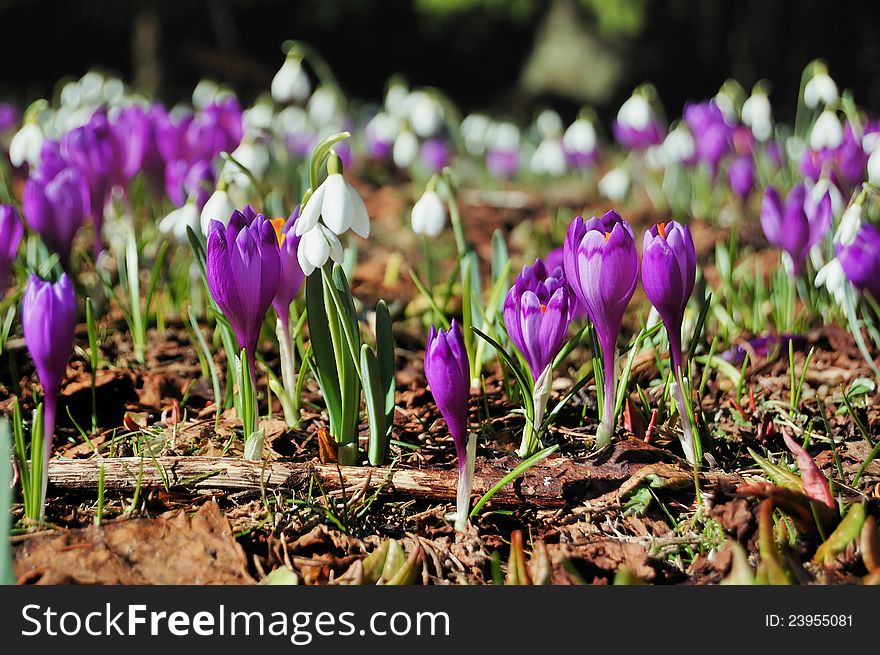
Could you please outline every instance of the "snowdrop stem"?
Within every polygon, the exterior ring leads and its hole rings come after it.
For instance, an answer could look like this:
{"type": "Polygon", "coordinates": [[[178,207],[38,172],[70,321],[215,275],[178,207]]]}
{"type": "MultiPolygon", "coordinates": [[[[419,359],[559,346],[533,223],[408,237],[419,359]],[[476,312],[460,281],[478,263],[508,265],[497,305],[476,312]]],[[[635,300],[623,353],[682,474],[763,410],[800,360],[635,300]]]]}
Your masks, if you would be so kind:
{"type": "Polygon", "coordinates": [[[442,184],[438,184],[438,191],[447,201],[450,220],[452,225],[458,252],[460,257],[464,257],[467,251],[467,244],[465,238],[459,210],[449,173],[444,169],[443,177],[441,179],[442,184]]]}
{"type": "Polygon", "coordinates": [[[281,363],[281,373],[283,390],[289,402],[282,404],[285,415],[285,420],[288,426],[295,427],[300,422],[299,399],[296,389],[295,349],[292,343],[288,317],[279,316],[276,325],[276,334],[278,338],[281,363]]]}

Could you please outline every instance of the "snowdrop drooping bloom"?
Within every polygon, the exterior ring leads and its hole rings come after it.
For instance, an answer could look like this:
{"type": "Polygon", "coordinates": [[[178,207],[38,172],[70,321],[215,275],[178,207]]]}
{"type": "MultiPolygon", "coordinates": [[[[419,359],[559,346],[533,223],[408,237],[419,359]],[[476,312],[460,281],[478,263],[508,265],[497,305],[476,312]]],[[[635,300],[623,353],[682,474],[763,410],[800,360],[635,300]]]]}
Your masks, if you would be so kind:
{"type": "Polygon", "coordinates": [[[27,121],[13,137],[10,143],[9,150],[9,155],[10,161],[15,167],[19,167],[26,162],[32,167],[36,167],[39,163],[42,146],[45,138],[43,132],[38,124],[34,121],[27,121]]]}
{"type": "Polygon", "coordinates": [[[311,84],[307,74],[302,65],[302,57],[297,54],[290,53],[281,67],[273,78],[271,85],[271,94],[274,100],[280,104],[285,104],[293,102],[301,102],[307,99],[311,91],[311,84]]]}
{"type": "Polygon", "coordinates": [[[767,95],[763,90],[755,89],[749,98],[745,100],[742,109],[742,119],[744,124],[751,128],[752,133],[757,140],[762,142],[767,140],[773,135],[772,109],[767,95]]]}
{"type": "Polygon", "coordinates": [[[696,145],[693,135],[685,123],[681,123],[674,129],[670,131],[664,140],[661,146],[662,152],[662,158],[665,163],[694,164],[696,152],[696,145]]]}
{"type": "Polygon", "coordinates": [[[564,151],[571,164],[580,168],[588,166],[595,159],[597,140],[596,132],[592,122],[583,117],[575,120],[566,130],[563,136],[562,143],[564,151]]]}
{"type": "Polygon", "coordinates": [[[205,204],[201,212],[200,219],[200,226],[203,234],[207,236],[209,231],[210,221],[215,220],[226,225],[236,209],[229,197],[225,182],[221,181],[217,188],[205,204]]]}
{"type": "MultiPolygon", "coordinates": [[[[250,171],[257,180],[261,180],[270,165],[269,153],[265,144],[260,142],[244,141],[232,152],[232,157],[250,171]]],[[[231,183],[239,187],[246,187],[251,184],[250,179],[240,167],[231,162],[227,162],[223,168],[222,175],[231,183]]]]}
{"type": "Polygon", "coordinates": [[[565,154],[563,150],[562,141],[557,137],[548,136],[542,140],[532,155],[530,162],[530,167],[533,173],[540,175],[547,175],[557,177],[565,173],[566,167],[565,154]]]}
{"type": "Polygon", "coordinates": [[[875,185],[880,185],[880,147],[876,147],[871,154],[868,160],[867,168],[868,178],[871,183],[875,185]]]}
{"type": "Polygon", "coordinates": [[[839,96],[837,85],[827,72],[823,65],[817,68],[817,70],[813,77],[808,81],[804,88],[804,101],[807,106],[811,108],[816,108],[820,102],[825,105],[829,105],[834,103],[838,100],[839,96]]]}
{"type": "Polygon", "coordinates": [[[403,129],[398,134],[394,142],[392,150],[392,157],[395,165],[399,168],[407,168],[412,165],[418,156],[419,148],[419,143],[417,138],[413,132],[407,129],[403,129]]]}
{"type": "Polygon", "coordinates": [[[625,199],[629,190],[630,180],[628,173],[622,168],[617,168],[611,170],[602,177],[598,183],[598,189],[601,194],[613,202],[620,202],[625,199]]]}
{"type": "Polygon", "coordinates": [[[431,238],[436,237],[442,232],[446,222],[446,211],[441,198],[435,190],[429,188],[415,204],[412,210],[412,228],[414,233],[423,235],[431,238]]]}
{"type": "Polygon", "coordinates": [[[443,109],[439,102],[429,93],[421,91],[415,91],[409,95],[406,104],[408,108],[408,117],[411,127],[418,136],[425,138],[435,135],[440,129],[443,117],[443,109]]]}
{"type": "Polygon", "coordinates": [[[831,149],[837,148],[843,140],[844,135],[842,126],[839,119],[834,111],[825,109],[816,121],[811,132],[810,139],[810,147],[814,150],[820,150],[824,148],[831,149]]]}
{"type": "Polygon", "coordinates": [[[300,266],[305,276],[311,275],[314,270],[323,266],[329,258],[338,263],[343,260],[343,249],[337,235],[320,223],[316,223],[313,227],[302,234],[297,251],[297,258],[300,266]]]}
{"type": "Polygon", "coordinates": [[[200,229],[200,215],[195,199],[191,199],[182,206],[172,211],[161,220],[158,226],[160,232],[164,234],[172,234],[177,240],[184,241],[187,237],[187,226],[194,231],[200,229]]]}
{"type": "Polygon", "coordinates": [[[615,137],[626,148],[640,150],[661,143],[663,138],[662,128],[657,119],[653,114],[650,103],[643,93],[637,91],[623,103],[612,126],[615,137]]]}

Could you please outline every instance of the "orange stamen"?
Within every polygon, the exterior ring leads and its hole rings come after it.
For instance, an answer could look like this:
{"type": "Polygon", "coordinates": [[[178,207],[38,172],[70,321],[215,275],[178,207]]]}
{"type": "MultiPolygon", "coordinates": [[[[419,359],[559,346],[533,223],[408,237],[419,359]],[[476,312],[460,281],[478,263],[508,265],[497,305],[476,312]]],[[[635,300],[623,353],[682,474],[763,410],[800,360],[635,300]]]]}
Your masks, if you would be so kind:
{"type": "Polygon", "coordinates": [[[546,304],[541,304],[540,306],[542,315],[546,312],[546,308],[547,308],[546,304]]]}
{"type": "Polygon", "coordinates": [[[285,237],[282,231],[287,219],[281,218],[277,218],[275,219],[271,219],[270,222],[274,229],[280,246],[283,242],[285,237]]]}
{"type": "Polygon", "coordinates": [[[666,237],[666,223],[662,222],[657,224],[657,228],[659,235],[665,239],[666,237]]]}
{"type": "Polygon", "coordinates": [[[607,231],[604,233],[604,237],[607,243],[611,235],[611,233],[607,231]]]}

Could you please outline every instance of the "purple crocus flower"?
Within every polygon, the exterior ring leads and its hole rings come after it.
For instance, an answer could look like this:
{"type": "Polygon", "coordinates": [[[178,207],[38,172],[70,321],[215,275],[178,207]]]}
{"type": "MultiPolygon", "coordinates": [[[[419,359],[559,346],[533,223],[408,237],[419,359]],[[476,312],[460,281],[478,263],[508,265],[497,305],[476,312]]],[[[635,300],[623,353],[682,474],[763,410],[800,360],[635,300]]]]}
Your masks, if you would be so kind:
{"type": "Polygon", "coordinates": [[[605,390],[603,422],[597,435],[597,445],[603,446],[610,442],[614,427],[614,398],[616,371],[616,343],[624,312],[634,292],[638,278],[638,257],[631,227],[612,209],[601,218],[592,217],[586,221],[581,217],[576,217],[569,228],[564,245],[564,262],[565,276],[579,300],[583,303],[594,326],[602,351],[605,374],[605,390]]]}
{"type": "Polygon", "coordinates": [[[424,368],[427,381],[438,408],[446,422],[455,444],[459,467],[456,529],[463,529],[467,520],[473,474],[473,455],[475,451],[475,438],[467,436],[467,418],[470,389],[470,370],[463,335],[457,323],[454,319],[447,332],[431,327],[426,347],[424,368]]]}
{"type": "Polygon", "coordinates": [[[157,121],[164,121],[165,110],[158,104],[146,109],[135,105],[121,109],[112,126],[120,144],[122,171],[125,180],[129,181],[142,172],[155,193],[160,189],[164,178],[165,161],[160,153],[157,138],[157,121]]]}
{"type": "Polygon", "coordinates": [[[751,192],[754,186],[754,180],[755,176],[754,165],[750,156],[743,156],[737,158],[731,162],[728,171],[728,178],[731,189],[740,199],[745,200],[751,192]]]}
{"type": "Polygon", "coordinates": [[[16,256],[19,245],[23,235],[23,224],[15,208],[10,205],[0,205],[0,298],[11,280],[12,272],[12,265],[16,256]]]}
{"type": "MultiPolygon", "coordinates": [[[[297,250],[301,237],[295,235],[294,225],[300,214],[300,205],[297,205],[288,219],[276,219],[271,221],[276,233],[279,244],[281,269],[279,285],[273,301],[273,305],[285,331],[288,332],[290,306],[303,284],[305,276],[299,264],[297,256],[297,250]]],[[[249,205],[244,210],[252,210],[249,205]]]]}
{"type": "Polygon", "coordinates": [[[210,223],[207,247],[207,270],[208,286],[215,301],[232,326],[240,346],[246,351],[251,370],[252,380],[255,384],[255,354],[261,327],[268,309],[278,289],[281,273],[281,265],[278,243],[273,226],[263,215],[257,214],[251,222],[239,211],[234,211],[227,226],[213,219],[210,223]]]}
{"type": "Polygon", "coordinates": [[[880,301],[880,230],[870,223],[863,223],[853,242],[845,246],[839,243],[836,247],[836,253],[844,272],[851,283],[859,290],[869,292],[875,300],[880,301]]]}
{"type": "Polygon", "coordinates": [[[420,148],[420,157],[424,165],[433,173],[440,171],[449,164],[451,157],[450,149],[447,143],[441,139],[432,138],[425,141],[420,148]]]}
{"type": "Polygon", "coordinates": [[[46,179],[52,179],[63,170],[69,166],[61,153],[61,148],[58,141],[50,139],[45,139],[41,148],[39,168],[39,173],[46,179]]]}
{"type": "Polygon", "coordinates": [[[643,150],[651,146],[660,144],[664,137],[664,130],[654,113],[648,100],[641,94],[635,93],[622,104],[612,125],[612,130],[617,141],[627,149],[638,150],[643,150]]]}
{"type": "Polygon", "coordinates": [[[581,319],[587,317],[586,307],[578,298],[564,274],[564,247],[561,246],[550,251],[543,259],[546,270],[554,271],[559,267],[562,271],[561,276],[569,290],[569,312],[572,320],[581,319]]]}
{"type": "Polygon", "coordinates": [[[57,402],[65,375],[68,361],[73,349],[77,317],[76,302],[73,285],[65,272],[55,284],[44,280],[32,274],[29,278],[22,302],[22,330],[27,347],[34,362],[39,380],[43,387],[44,411],[45,465],[50,457],[57,412],[57,402]]]}
{"type": "Polygon", "coordinates": [[[182,159],[173,162],[169,162],[165,169],[165,190],[170,200],[178,207],[183,206],[191,195],[195,195],[197,205],[200,211],[209,198],[215,187],[215,175],[212,162],[207,160],[198,160],[192,163],[182,159]]]}
{"type": "Polygon", "coordinates": [[[793,275],[798,276],[802,270],[810,249],[824,237],[830,226],[832,209],[830,194],[826,192],[819,202],[814,201],[812,195],[802,183],[797,183],[789,192],[784,205],[778,192],[772,187],[768,187],[765,193],[761,209],[761,223],[765,236],[770,244],[783,250],[791,260],[793,275]]]}
{"type": "Polygon", "coordinates": [[[18,109],[14,104],[6,102],[0,102],[0,132],[5,132],[18,125],[20,117],[20,113],[18,109]]]}
{"type": "Polygon", "coordinates": [[[570,320],[569,303],[569,289],[563,278],[562,269],[558,268],[548,273],[543,262],[539,257],[533,266],[525,266],[508,293],[504,305],[504,320],[510,339],[528,363],[534,382],[538,379],[559,352],[565,340],[570,320]]]}
{"type": "Polygon", "coordinates": [[[83,222],[88,195],[85,183],[80,173],[72,168],[66,168],[51,179],[47,179],[39,172],[29,177],[24,186],[22,205],[25,220],[30,228],[39,234],[42,240],[49,250],[58,254],[65,266],[69,262],[73,239],[83,222]]]}
{"type": "Polygon", "coordinates": [[[243,135],[243,113],[237,99],[230,97],[221,101],[212,103],[201,110],[187,127],[185,137],[186,146],[191,160],[200,159],[212,160],[223,151],[230,152],[234,151],[240,143],[243,135]]]}
{"type": "Polygon", "coordinates": [[[695,246],[687,226],[673,221],[654,225],[645,232],[643,243],[642,270],[642,283],[648,298],[659,314],[667,331],[674,374],[677,384],[679,413],[683,430],[682,445],[688,461],[694,463],[693,440],[691,426],[685,407],[681,376],[683,369],[681,335],[684,312],[695,283],[696,269],[695,246]]]}
{"type": "Polygon", "coordinates": [[[460,465],[464,464],[467,429],[467,409],[470,390],[469,366],[462,331],[454,319],[448,332],[431,327],[426,348],[424,368],[427,381],[440,413],[444,417],[455,443],[460,465]]]}
{"type": "Polygon", "coordinates": [[[695,139],[697,158],[710,166],[712,172],[713,180],[717,173],[720,160],[730,149],[732,144],[733,130],[726,122],[723,112],[714,101],[686,104],[683,115],[684,120],[692,131],[695,139]]]}

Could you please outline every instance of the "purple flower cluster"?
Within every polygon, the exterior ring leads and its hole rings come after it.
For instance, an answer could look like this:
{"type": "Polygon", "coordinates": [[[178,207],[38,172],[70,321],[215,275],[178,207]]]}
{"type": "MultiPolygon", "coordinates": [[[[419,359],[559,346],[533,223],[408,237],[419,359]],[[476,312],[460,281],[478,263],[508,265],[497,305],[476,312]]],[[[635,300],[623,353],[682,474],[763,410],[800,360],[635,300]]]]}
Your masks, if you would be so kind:
{"type": "Polygon", "coordinates": [[[791,260],[794,276],[800,275],[810,250],[824,237],[830,227],[832,210],[830,194],[826,192],[818,202],[813,197],[811,193],[803,183],[797,183],[789,192],[784,203],[775,188],[769,186],[765,192],[761,210],[761,223],[765,236],[770,244],[784,251],[791,260]]]}

